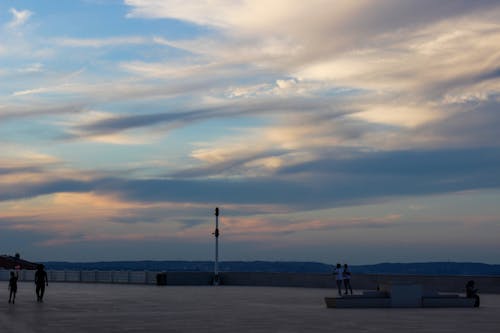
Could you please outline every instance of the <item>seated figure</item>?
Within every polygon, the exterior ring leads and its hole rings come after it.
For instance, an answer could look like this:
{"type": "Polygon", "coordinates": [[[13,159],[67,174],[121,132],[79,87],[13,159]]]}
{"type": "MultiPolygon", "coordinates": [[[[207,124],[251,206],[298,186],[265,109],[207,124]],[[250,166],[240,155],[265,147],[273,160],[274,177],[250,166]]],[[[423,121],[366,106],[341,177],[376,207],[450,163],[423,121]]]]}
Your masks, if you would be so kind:
{"type": "Polygon", "coordinates": [[[474,308],[475,307],[479,307],[480,303],[480,298],[478,294],[478,289],[475,288],[475,282],[472,280],[471,280],[467,282],[466,287],[466,297],[469,298],[474,298],[475,300],[474,308]]]}

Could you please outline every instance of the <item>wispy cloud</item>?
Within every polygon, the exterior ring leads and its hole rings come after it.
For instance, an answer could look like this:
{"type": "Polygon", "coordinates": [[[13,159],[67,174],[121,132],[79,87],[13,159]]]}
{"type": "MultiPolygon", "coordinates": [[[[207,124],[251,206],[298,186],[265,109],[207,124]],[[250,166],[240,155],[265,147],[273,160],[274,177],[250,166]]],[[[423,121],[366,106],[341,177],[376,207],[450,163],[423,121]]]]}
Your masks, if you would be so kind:
{"type": "Polygon", "coordinates": [[[128,0],[127,4],[131,7],[129,17],[158,18],[175,18],[203,25],[212,25],[221,31],[223,37],[190,43],[169,42],[206,57],[212,62],[216,59],[219,67],[224,64],[228,65],[236,61],[287,74],[298,79],[325,82],[334,87],[346,87],[377,92],[378,108],[371,104],[360,116],[370,121],[408,126],[414,126],[440,117],[439,103],[448,95],[469,94],[471,89],[476,91],[472,94],[484,96],[490,91],[498,91],[498,82],[483,83],[486,78],[495,78],[498,60],[497,46],[500,36],[500,28],[494,17],[500,10],[493,0],[470,4],[459,4],[451,1],[445,6],[437,6],[432,2],[410,2],[396,4],[390,1],[383,1],[376,4],[369,2],[338,2],[332,4],[321,1],[307,5],[277,1],[272,4],[273,11],[258,1],[250,3],[239,3],[219,1],[214,4],[191,2],[176,7],[176,1],[152,1],[128,0]],[[274,46],[274,54],[261,46],[263,40],[274,46]],[[433,8],[431,15],[427,8],[433,8]],[[309,19],[314,16],[314,23],[309,19]]]}
{"type": "MultiPolygon", "coordinates": [[[[180,112],[176,111],[150,114],[128,115],[118,115],[77,126],[75,130],[83,134],[92,135],[98,134],[113,133],[132,129],[169,124],[174,127],[189,125],[198,122],[216,118],[222,118],[248,116],[257,116],[265,114],[269,114],[270,110],[276,115],[309,112],[315,109],[320,110],[329,109],[333,107],[327,101],[311,100],[300,98],[284,100],[272,98],[260,100],[246,100],[213,104],[209,104],[204,108],[187,110],[180,112]]],[[[345,111],[337,111],[338,115],[348,113],[345,111]]]]}
{"type": "Polygon", "coordinates": [[[8,27],[11,28],[15,28],[20,26],[26,23],[33,14],[34,13],[28,10],[18,10],[14,8],[12,8],[9,10],[12,15],[12,20],[8,23],[8,27]]]}
{"type": "Polygon", "coordinates": [[[55,39],[54,42],[56,45],[68,47],[80,47],[82,48],[87,47],[94,48],[109,47],[113,47],[125,45],[135,45],[148,44],[152,42],[152,40],[144,37],[138,36],[125,36],[123,37],[97,38],[92,39],[64,38],[55,39]]]}
{"type": "Polygon", "coordinates": [[[75,114],[86,111],[85,110],[82,105],[74,104],[67,105],[55,106],[43,105],[33,106],[5,105],[4,108],[0,109],[0,119],[6,121],[12,119],[36,117],[51,115],[64,114],[75,114]]]}

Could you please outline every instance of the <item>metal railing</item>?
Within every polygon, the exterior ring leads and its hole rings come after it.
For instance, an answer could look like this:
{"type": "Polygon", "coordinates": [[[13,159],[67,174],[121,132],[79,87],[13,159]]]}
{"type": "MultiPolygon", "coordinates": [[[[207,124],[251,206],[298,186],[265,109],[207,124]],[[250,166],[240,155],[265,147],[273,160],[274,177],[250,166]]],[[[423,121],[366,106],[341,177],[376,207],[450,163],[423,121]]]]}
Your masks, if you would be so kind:
{"type": "MultiPolygon", "coordinates": [[[[68,271],[61,271],[47,270],[47,273],[49,282],[74,282],[97,283],[112,283],[135,284],[156,284],[156,276],[159,272],[143,271],[68,271]]],[[[19,273],[19,281],[34,281],[35,271],[31,270],[21,270],[19,273]]],[[[0,270],[0,281],[8,281],[10,277],[10,270],[0,270]]]]}
{"type": "MultiPolygon", "coordinates": [[[[500,293],[500,276],[443,276],[399,275],[355,274],[352,279],[353,289],[375,290],[380,283],[405,282],[419,284],[437,291],[448,292],[463,292],[465,284],[468,280],[475,280],[476,284],[483,293],[500,293]]],[[[221,285],[242,286],[307,287],[312,288],[335,288],[335,281],[332,274],[322,273],[289,273],[241,272],[220,272],[220,281],[221,285]]],[[[89,270],[84,271],[64,270],[47,270],[49,283],[54,282],[108,283],[113,284],[133,284],[152,285],[157,284],[157,271],[111,271],[89,270]]],[[[192,286],[213,285],[214,272],[189,272],[169,271],[163,274],[164,284],[174,286],[192,286]]],[[[22,269],[19,273],[19,281],[34,281],[35,271],[22,269]]],[[[9,281],[10,270],[0,269],[0,281],[9,281]]]]}

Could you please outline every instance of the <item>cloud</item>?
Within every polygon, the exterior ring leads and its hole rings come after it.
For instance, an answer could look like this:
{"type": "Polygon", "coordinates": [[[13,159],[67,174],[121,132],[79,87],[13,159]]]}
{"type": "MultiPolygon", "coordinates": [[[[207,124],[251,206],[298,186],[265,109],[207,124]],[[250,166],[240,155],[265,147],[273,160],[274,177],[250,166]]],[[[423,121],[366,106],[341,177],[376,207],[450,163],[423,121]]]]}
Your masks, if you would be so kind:
{"type": "Polygon", "coordinates": [[[291,30],[297,33],[306,33],[322,31],[324,27],[341,26],[357,26],[364,31],[373,28],[389,30],[395,26],[408,25],[436,20],[446,17],[460,15],[481,8],[487,8],[497,3],[493,1],[479,1],[473,4],[448,1],[438,6],[432,1],[413,1],[402,3],[391,1],[381,1],[376,4],[369,1],[362,1],[355,3],[347,1],[339,1],[335,4],[322,0],[313,1],[307,4],[280,0],[276,1],[271,4],[261,0],[251,2],[223,0],[210,1],[148,0],[125,0],[126,4],[131,7],[128,17],[157,18],[172,18],[184,20],[204,25],[211,25],[223,28],[227,27],[244,30],[268,31],[272,28],[278,32],[291,30]],[[309,24],[306,26],[299,24],[292,26],[276,23],[297,23],[307,19],[309,24]],[[354,17],[365,19],[358,22],[349,22],[354,17]],[[430,13],[428,8],[434,8],[430,13]],[[386,19],[391,16],[391,20],[386,19]]]}
{"type": "Polygon", "coordinates": [[[33,14],[34,13],[28,10],[18,10],[14,8],[12,8],[9,10],[12,15],[12,20],[8,23],[8,27],[13,29],[25,24],[33,14]]]}
{"type": "MultiPolygon", "coordinates": [[[[215,27],[218,33],[182,41],[156,37],[131,36],[90,39],[66,38],[52,39],[59,46],[94,47],[134,45],[150,42],[189,51],[189,57],[156,61],[130,60],[120,62],[115,70],[123,70],[132,77],[97,82],[91,77],[68,82],[36,86],[15,90],[12,97],[47,99],[53,94],[104,106],[114,102],[148,100],[157,110],[161,99],[183,96],[195,102],[180,102],[176,111],[154,112],[140,110],[117,112],[111,117],[93,122],[75,123],[64,129],[68,139],[82,138],[102,142],[125,144],[140,141],[122,133],[154,127],[168,130],[182,128],[211,119],[272,115],[276,133],[285,128],[296,132],[293,145],[312,142],[311,133],[305,127],[314,128],[314,124],[301,119],[308,126],[288,126],[288,114],[300,112],[280,97],[288,97],[296,101],[301,96],[310,100],[301,104],[303,114],[317,112],[338,116],[338,109],[353,115],[353,119],[346,116],[328,123],[336,128],[328,135],[326,128],[315,134],[316,146],[330,142],[370,146],[391,145],[382,136],[393,137],[400,127],[409,130],[446,119],[453,113],[463,112],[465,107],[449,106],[455,101],[474,98],[488,99],[499,90],[495,50],[500,33],[492,14],[499,11],[494,2],[486,1],[469,4],[450,3],[446,6],[417,2],[399,3],[384,1],[375,6],[388,9],[381,12],[370,2],[332,4],[325,1],[310,5],[278,1],[272,4],[277,11],[262,10],[262,3],[204,2],[188,2],[179,7],[176,1],[126,1],[130,9],[129,18],[173,18],[215,27]],[[218,99],[219,111],[206,102],[211,99],[218,99]],[[243,106],[248,102],[264,106],[260,109],[243,106]],[[435,9],[429,14],[427,5],[435,9]],[[332,6],[336,7],[334,11],[325,11],[332,6]]],[[[412,144],[407,131],[406,138],[392,142],[412,144]]],[[[316,128],[327,127],[317,122],[316,128]]]]}
{"type": "Polygon", "coordinates": [[[97,38],[92,39],[72,38],[59,38],[54,40],[55,44],[60,46],[84,48],[88,47],[92,48],[111,47],[126,45],[135,45],[148,44],[152,43],[152,40],[144,37],[136,36],[125,36],[123,37],[97,38]]]}
{"type": "Polygon", "coordinates": [[[0,111],[0,119],[4,122],[9,120],[13,120],[21,118],[34,118],[44,116],[54,115],[75,114],[85,112],[85,110],[82,104],[67,104],[58,106],[56,105],[51,106],[47,105],[40,105],[36,106],[30,105],[5,105],[0,111]]]}
{"type": "Polygon", "coordinates": [[[314,162],[286,168],[273,177],[266,177],[238,180],[184,180],[130,181],[130,186],[120,182],[115,184],[119,193],[137,200],[159,200],[164,196],[169,200],[209,202],[271,204],[279,204],[310,209],[320,207],[333,207],[376,200],[392,196],[406,196],[461,191],[469,189],[496,188],[500,185],[500,177],[493,165],[498,165],[500,154],[497,149],[471,150],[386,153],[362,155],[343,162],[334,159],[314,162]]]}
{"type": "MultiPolygon", "coordinates": [[[[172,18],[215,27],[225,34],[229,38],[237,36],[240,46],[246,47],[255,39],[274,41],[274,49],[281,44],[297,45],[298,53],[288,54],[293,58],[302,58],[314,55],[316,62],[327,55],[353,49],[353,43],[357,46],[374,45],[373,40],[384,42],[383,37],[390,32],[397,30],[410,31],[442,21],[460,18],[466,15],[474,15],[485,12],[490,14],[482,17],[491,19],[495,16],[491,12],[498,4],[494,1],[480,1],[472,3],[459,3],[451,1],[437,5],[432,1],[409,1],[402,3],[389,0],[375,3],[368,1],[361,1],[354,3],[347,1],[332,2],[321,0],[306,3],[277,0],[270,4],[265,1],[195,1],[125,0],[130,9],[128,17],[153,18],[172,18]]],[[[281,59],[287,63],[290,59],[281,59]]]]}
{"type": "Polygon", "coordinates": [[[472,175],[483,173],[496,177],[495,165],[500,159],[500,150],[496,148],[476,148],[467,149],[424,151],[401,151],[379,152],[359,152],[350,158],[339,158],[332,157],[283,168],[280,172],[289,173],[311,172],[327,174],[366,175],[378,176],[383,175],[398,177],[412,176],[417,177],[428,176],[432,179],[440,177],[444,182],[448,178],[454,178],[458,175],[472,175]]]}
{"type": "MultiPolygon", "coordinates": [[[[366,99],[358,116],[367,121],[399,126],[412,127],[446,117],[447,108],[441,109],[441,101],[456,95],[485,96],[500,89],[498,85],[498,45],[500,41],[500,26],[495,18],[500,12],[500,8],[495,1],[482,1],[471,3],[458,3],[453,1],[437,4],[433,1],[381,2],[317,1],[305,4],[298,2],[274,1],[272,6],[261,1],[243,2],[224,1],[206,2],[188,2],[145,0],[127,0],[126,4],[130,7],[129,18],[172,18],[215,27],[221,34],[198,40],[169,42],[169,45],[188,50],[220,69],[237,63],[253,66],[253,70],[264,69],[293,78],[288,81],[277,79],[278,86],[286,84],[288,89],[296,82],[319,82],[332,88],[346,87],[355,90],[375,93],[366,99]]],[[[198,63],[195,68],[199,70],[205,67],[198,63]]],[[[141,64],[141,68],[146,72],[147,64],[141,64]]]]}
{"type": "Polygon", "coordinates": [[[160,63],[150,63],[136,61],[132,62],[123,62],[120,67],[125,70],[134,74],[147,78],[169,80],[174,79],[189,78],[193,79],[199,76],[206,78],[212,75],[217,75],[218,79],[224,77],[233,79],[242,76],[245,68],[238,67],[237,64],[211,62],[205,63],[187,63],[189,64],[172,62],[160,63]]]}
{"type": "MultiPolygon", "coordinates": [[[[305,112],[310,112],[314,109],[321,110],[333,108],[327,101],[315,100],[301,98],[289,99],[285,100],[272,98],[257,100],[248,100],[213,104],[209,104],[203,108],[187,110],[180,112],[174,111],[170,112],[142,114],[136,115],[118,115],[84,124],[78,125],[74,128],[75,132],[84,135],[108,134],[138,128],[166,125],[170,124],[175,127],[182,126],[186,126],[198,122],[216,118],[222,118],[246,116],[258,116],[272,112],[276,115],[281,114],[287,114],[305,112]]],[[[345,111],[338,111],[339,115],[345,113],[345,111]]]]}
{"type": "Polygon", "coordinates": [[[2,145],[3,150],[0,154],[0,183],[3,186],[10,187],[22,182],[27,179],[31,182],[44,177],[48,170],[61,167],[61,161],[52,156],[38,153],[31,151],[19,146],[10,146],[7,144],[2,145]]]}
{"type": "Polygon", "coordinates": [[[4,175],[14,174],[25,173],[37,173],[42,171],[42,169],[38,166],[28,166],[10,167],[0,166],[0,177],[4,175]]]}
{"type": "Polygon", "coordinates": [[[392,227],[400,222],[402,216],[394,215],[390,215],[379,218],[357,218],[345,219],[327,218],[317,219],[301,218],[290,221],[289,219],[285,220],[279,217],[269,218],[265,217],[245,218],[226,217],[224,220],[224,235],[232,240],[252,240],[257,239],[262,240],[269,239],[273,239],[278,236],[319,231],[321,232],[345,229],[362,229],[385,228],[392,227]]]}
{"type": "Polygon", "coordinates": [[[36,73],[40,73],[44,71],[44,65],[41,63],[34,63],[20,69],[19,70],[20,73],[31,74],[36,73]]]}
{"type": "Polygon", "coordinates": [[[19,199],[31,198],[43,195],[64,192],[84,192],[91,191],[93,188],[92,183],[70,179],[57,179],[55,180],[36,182],[26,182],[17,184],[17,186],[6,189],[0,191],[0,201],[19,199]]]}
{"type": "MultiPolygon", "coordinates": [[[[65,22],[50,22],[39,16],[43,29],[20,31],[32,14],[22,11],[13,12],[12,28],[2,26],[6,41],[0,47],[0,55],[7,67],[1,69],[0,127],[8,133],[1,138],[0,179],[1,223],[11,232],[22,230],[43,234],[37,244],[56,246],[112,243],[145,244],[144,240],[201,240],[209,235],[204,218],[212,214],[212,207],[219,204],[227,215],[227,233],[235,239],[254,241],[263,233],[312,245],[313,235],[331,245],[331,229],[349,236],[350,228],[370,228],[370,235],[379,235],[391,228],[384,241],[398,233],[399,220],[411,221],[404,228],[417,229],[418,219],[406,219],[403,213],[352,214],[371,204],[384,211],[384,203],[407,196],[412,198],[474,190],[496,189],[500,186],[498,141],[500,77],[499,73],[500,13],[498,1],[347,1],[221,1],[126,0],[128,27],[117,26],[113,36],[99,36],[99,32],[72,30],[64,34],[52,28],[65,22]],[[189,27],[189,32],[164,30],[168,26],[189,27]],[[28,148],[40,154],[15,154],[28,148]],[[350,212],[335,216],[341,206],[350,212]],[[80,170],[82,161],[93,170],[80,170]],[[145,25],[138,20],[155,19],[145,25]],[[53,235],[43,235],[45,226],[53,235]]],[[[436,213],[425,220],[440,221],[436,213]]]]}
{"type": "Polygon", "coordinates": [[[500,115],[498,111],[499,104],[498,97],[482,102],[473,101],[463,103],[460,108],[461,112],[454,113],[442,120],[431,122],[413,129],[409,134],[415,137],[424,139],[424,144],[435,146],[458,147],[497,147],[499,143],[497,139],[497,129],[500,124],[500,115]]]}
{"type": "MultiPolygon", "coordinates": [[[[0,202],[0,206],[2,213],[0,217],[0,229],[10,232],[14,231],[39,234],[42,239],[36,244],[43,247],[50,246],[60,246],[68,244],[111,241],[115,240],[130,241],[141,241],[164,240],[176,241],[194,239],[205,239],[209,234],[207,217],[213,211],[213,207],[205,203],[147,202],[128,201],[122,200],[118,196],[89,192],[75,193],[61,192],[13,202],[0,202]]],[[[261,213],[275,213],[283,210],[275,207],[265,206],[247,206],[229,205],[223,209],[226,214],[231,214],[236,217],[243,212],[252,214],[261,213]]]]}
{"type": "Polygon", "coordinates": [[[479,75],[477,79],[480,81],[485,80],[491,80],[495,79],[500,78],[500,68],[495,68],[497,69],[490,70],[487,72],[479,75]]]}
{"type": "Polygon", "coordinates": [[[272,170],[279,167],[282,163],[280,158],[288,152],[285,150],[266,150],[260,151],[257,149],[253,152],[249,149],[245,149],[245,154],[241,156],[236,155],[242,151],[238,149],[231,154],[231,151],[224,150],[224,154],[228,154],[231,156],[219,156],[215,162],[210,161],[214,156],[212,151],[206,153],[201,150],[194,152],[194,157],[204,160],[209,159],[209,163],[203,166],[186,169],[169,174],[169,177],[177,178],[218,177],[236,176],[237,177],[262,175],[266,169],[272,170]],[[256,166],[256,161],[264,166],[260,168],[256,166]]]}
{"type": "Polygon", "coordinates": [[[413,151],[369,153],[352,153],[352,157],[339,159],[332,156],[318,160],[281,168],[272,176],[255,177],[247,179],[161,179],[125,179],[104,177],[83,179],[57,178],[34,182],[22,182],[13,187],[3,187],[0,192],[0,201],[34,197],[63,192],[75,193],[90,192],[116,196],[128,201],[141,202],[182,202],[210,204],[259,204],[282,205],[299,209],[313,209],[365,203],[398,196],[414,196],[453,192],[476,189],[485,189],[498,188],[500,184],[500,176],[496,167],[500,161],[500,151],[496,148],[484,149],[462,149],[431,151],[413,151]]]}

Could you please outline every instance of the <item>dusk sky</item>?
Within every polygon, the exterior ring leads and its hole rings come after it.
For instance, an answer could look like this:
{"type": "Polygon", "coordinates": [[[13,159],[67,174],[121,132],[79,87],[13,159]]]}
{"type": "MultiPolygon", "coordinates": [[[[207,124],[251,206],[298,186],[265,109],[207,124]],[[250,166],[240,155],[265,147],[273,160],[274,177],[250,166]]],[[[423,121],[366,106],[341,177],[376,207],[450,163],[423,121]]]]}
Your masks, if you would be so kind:
{"type": "Polygon", "coordinates": [[[276,260],[362,263],[460,260],[500,264],[500,1],[400,0],[335,1],[309,0],[1,0],[0,5],[0,254],[20,253],[23,258],[34,261],[171,260],[212,260],[214,249],[214,207],[221,208],[220,260],[276,260]]]}

